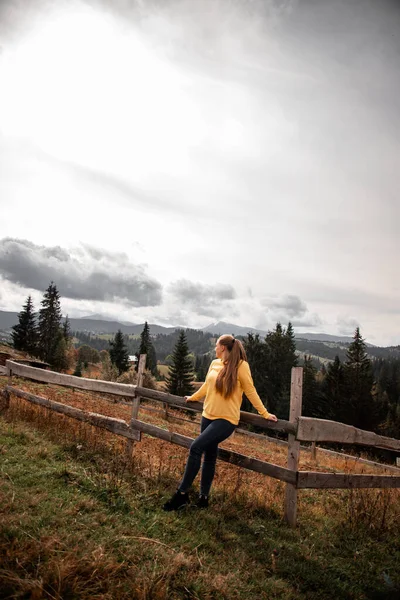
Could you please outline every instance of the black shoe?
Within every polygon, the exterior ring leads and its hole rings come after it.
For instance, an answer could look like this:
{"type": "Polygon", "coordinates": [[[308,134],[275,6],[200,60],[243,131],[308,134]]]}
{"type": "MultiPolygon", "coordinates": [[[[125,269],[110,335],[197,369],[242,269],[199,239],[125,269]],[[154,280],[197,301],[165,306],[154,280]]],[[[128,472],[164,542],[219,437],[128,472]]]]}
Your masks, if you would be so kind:
{"type": "Polygon", "coordinates": [[[188,505],[190,501],[188,493],[182,493],[178,491],[172,496],[172,498],[166,502],[163,506],[163,511],[174,511],[179,510],[183,508],[188,505]]]}
{"type": "Polygon", "coordinates": [[[208,497],[204,495],[200,495],[198,499],[196,504],[198,508],[208,508],[209,504],[209,502],[208,497]]]}

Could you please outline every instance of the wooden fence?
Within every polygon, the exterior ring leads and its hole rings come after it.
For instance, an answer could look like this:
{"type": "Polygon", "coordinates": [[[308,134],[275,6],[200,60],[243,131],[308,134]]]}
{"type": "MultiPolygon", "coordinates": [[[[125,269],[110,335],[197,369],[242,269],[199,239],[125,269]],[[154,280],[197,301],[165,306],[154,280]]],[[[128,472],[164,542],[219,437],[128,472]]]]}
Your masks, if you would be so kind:
{"type": "MultiPolygon", "coordinates": [[[[6,365],[8,382],[3,391],[3,409],[8,407],[11,394],[32,403],[112,432],[127,439],[127,450],[131,451],[133,443],[140,441],[142,433],[188,448],[192,442],[191,438],[142,421],[137,418],[140,404],[140,398],[155,400],[167,405],[186,409],[188,406],[182,397],[146,388],[141,385],[146,355],[142,355],[139,365],[138,386],[77,377],[39,369],[7,360],[6,365]],[[130,422],[82,410],[23,391],[11,385],[13,375],[47,383],[79,389],[131,398],[132,412],[130,422]]],[[[228,450],[220,448],[218,454],[219,459],[232,464],[273,477],[286,483],[285,506],[285,519],[290,526],[295,526],[297,517],[297,494],[299,489],[310,488],[326,489],[331,488],[400,488],[400,475],[372,475],[299,471],[300,442],[332,442],[356,444],[400,452],[400,440],[385,437],[337,422],[301,416],[303,369],[299,367],[293,367],[291,377],[290,412],[290,421],[280,420],[274,422],[266,420],[260,416],[241,411],[239,426],[255,425],[262,429],[273,429],[288,433],[288,454],[287,467],[283,467],[228,450]]],[[[190,408],[198,413],[202,411],[202,402],[190,402],[190,408]]]]}

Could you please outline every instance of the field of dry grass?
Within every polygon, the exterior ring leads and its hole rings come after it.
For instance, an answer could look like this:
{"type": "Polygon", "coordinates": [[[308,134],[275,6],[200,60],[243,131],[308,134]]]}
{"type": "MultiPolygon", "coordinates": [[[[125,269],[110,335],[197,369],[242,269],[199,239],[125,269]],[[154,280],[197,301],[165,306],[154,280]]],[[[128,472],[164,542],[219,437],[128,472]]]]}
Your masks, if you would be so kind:
{"type": "MultiPolygon", "coordinates": [[[[0,542],[1,553],[0,588],[9,590],[3,598],[205,598],[359,598],[398,598],[400,549],[398,544],[400,513],[398,490],[303,490],[299,491],[298,528],[292,532],[283,523],[284,483],[222,462],[218,463],[211,508],[203,513],[190,509],[179,515],[163,514],[160,507],[179,481],[187,454],[187,450],[144,435],[130,458],[125,455],[126,440],[12,397],[10,409],[1,421],[0,448],[5,457],[1,473],[2,524],[0,542]]],[[[109,397],[13,378],[13,385],[44,397],[98,413],[129,420],[130,407],[115,402],[109,397]]],[[[287,449],[269,442],[236,433],[223,447],[286,467],[287,449]]],[[[301,454],[300,469],[376,473],[376,468],[320,454],[317,464],[312,463],[308,452],[301,454]]],[[[159,415],[141,409],[139,419],[194,437],[198,430],[198,423],[167,422],[159,415]]]]}

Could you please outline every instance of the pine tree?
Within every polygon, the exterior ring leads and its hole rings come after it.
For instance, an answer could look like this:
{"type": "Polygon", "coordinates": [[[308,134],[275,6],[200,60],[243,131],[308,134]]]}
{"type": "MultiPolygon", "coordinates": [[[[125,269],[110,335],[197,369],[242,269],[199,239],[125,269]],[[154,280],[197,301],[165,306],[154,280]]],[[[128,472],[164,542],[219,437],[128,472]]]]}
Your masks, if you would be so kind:
{"type": "Polygon", "coordinates": [[[78,361],[75,368],[73,375],[78,377],[82,377],[82,364],[80,360],[78,360],[78,361]]]}
{"type": "Polygon", "coordinates": [[[328,413],[328,409],[326,400],[321,391],[321,385],[317,379],[317,371],[310,356],[304,356],[303,373],[302,407],[302,414],[305,416],[319,418],[329,418],[328,413]]]}
{"type": "Polygon", "coordinates": [[[62,324],[63,335],[67,345],[68,347],[72,338],[70,326],[70,321],[68,315],[66,315],[63,325],[62,324]]]}
{"type": "Polygon", "coordinates": [[[33,304],[31,296],[28,296],[26,303],[23,307],[22,311],[19,314],[19,323],[12,327],[12,340],[14,348],[18,350],[24,351],[34,356],[37,354],[38,333],[36,323],[33,304]]]}
{"type": "Polygon", "coordinates": [[[348,348],[345,366],[346,397],[347,397],[345,418],[344,422],[364,429],[370,430],[377,427],[376,417],[372,394],[373,376],[372,365],[370,360],[367,355],[365,342],[361,335],[358,326],[355,331],[353,341],[348,348]]]}
{"type": "Polygon", "coordinates": [[[270,395],[268,399],[268,406],[271,412],[275,412],[278,417],[287,419],[289,415],[291,372],[292,367],[296,366],[298,361],[296,353],[296,348],[294,334],[292,325],[290,321],[286,330],[278,322],[274,331],[269,331],[265,339],[265,366],[267,378],[269,383],[270,395]]]}
{"type": "Polygon", "coordinates": [[[193,365],[189,353],[185,332],[182,329],[181,331],[172,356],[172,364],[169,368],[169,372],[167,380],[167,385],[169,393],[181,396],[191,395],[193,392],[191,382],[193,378],[193,365]]]}
{"type": "Polygon", "coordinates": [[[109,353],[112,364],[116,366],[120,375],[125,371],[129,370],[130,365],[129,360],[129,355],[125,343],[123,335],[121,330],[118,330],[114,338],[114,340],[110,342],[110,349],[109,353]]]}
{"type": "MultiPolygon", "coordinates": [[[[61,318],[62,320],[60,301],[60,295],[56,286],[52,281],[45,293],[41,303],[42,307],[39,312],[39,340],[38,347],[40,357],[54,367],[54,362],[56,350],[59,345],[60,339],[59,333],[61,328],[61,318]]],[[[59,349],[57,350],[58,356],[56,362],[60,362],[59,349]]]]}
{"type": "Polygon", "coordinates": [[[67,344],[61,327],[58,332],[58,336],[57,343],[55,347],[54,354],[52,358],[52,365],[55,370],[60,371],[65,371],[68,369],[69,363],[67,355],[67,344]]]}
{"type": "MultiPolygon", "coordinates": [[[[247,357],[251,370],[253,380],[258,393],[266,403],[270,412],[274,412],[276,408],[274,401],[272,386],[268,377],[266,354],[266,344],[260,338],[259,334],[255,334],[249,333],[243,342],[247,357]]],[[[253,412],[254,408],[248,399],[244,395],[242,405],[242,410],[249,412],[253,412]]]]}
{"type": "Polygon", "coordinates": [[[196,380],[200,382],[204,382],[206,377],[211,360],[208,353],[203,355],[197,355],[195,361],[195,368],[196,380]]]}
{"type": "Polygon", "coordinates": [[[344,423],[346,419],[346,405],[345,376],[344,367],[338,355],[336,355],[335,360],[329,364],[326,370],[326,376],[322,384],[322,388],[326,403],[327,409],[327,418],[344,423]]]}
{"type": "Polygon", "coordinates": [[[149,371],[155,376],[157,375],[157,360],[156,353],[151,339],[149,326],[146,320],[142,334],[141,332],[140,340],[141,338],[139,351],[137,355],[139,359],[140,354],[146,354],[146,366],[149,371]]]}

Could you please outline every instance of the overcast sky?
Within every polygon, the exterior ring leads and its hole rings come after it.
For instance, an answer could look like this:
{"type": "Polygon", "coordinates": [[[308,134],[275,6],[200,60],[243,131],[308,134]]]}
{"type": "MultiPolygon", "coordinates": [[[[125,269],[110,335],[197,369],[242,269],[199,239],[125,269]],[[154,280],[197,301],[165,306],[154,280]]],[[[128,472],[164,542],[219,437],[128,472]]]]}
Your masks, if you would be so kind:
{"type": "Polygon", "coordinates": [[[0,11],[0,310],[19,310],[29,293],[37,303],[52,279],[61,291],[63,312],[75,316],[99,313],[126,321],[202,327],[217,320],[266,329],[291,320],[297,333],[309,331],[351,335],[358,324],[366,340],[381,345],[400,344],[399,228],[400,224],[400,3],[384,0],[223,0],[15,1],[1,0],[0,11]]]}

